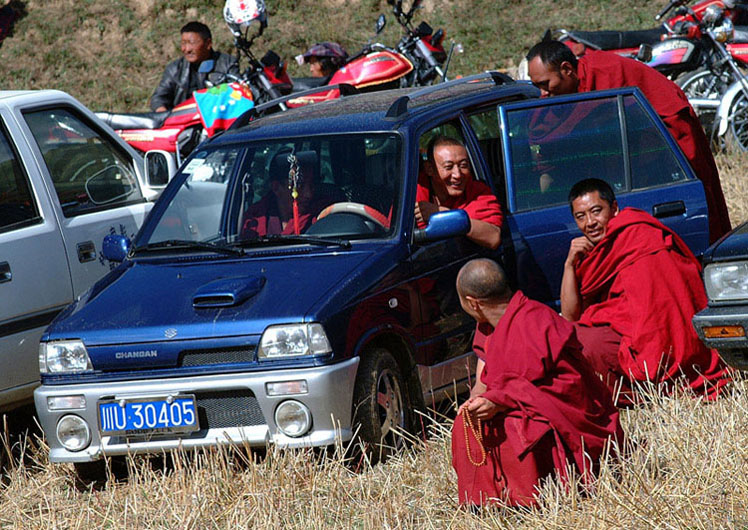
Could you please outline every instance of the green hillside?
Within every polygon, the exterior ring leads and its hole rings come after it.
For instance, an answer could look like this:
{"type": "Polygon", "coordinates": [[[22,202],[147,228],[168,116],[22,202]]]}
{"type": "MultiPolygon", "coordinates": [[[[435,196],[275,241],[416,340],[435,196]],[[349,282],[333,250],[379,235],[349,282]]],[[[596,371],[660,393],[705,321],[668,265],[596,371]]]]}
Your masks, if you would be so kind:
{"type": "MultiPolygon", "coordinates": [[[[218,0],[13,0],[24,8],[25,14],[16,22],[13,35],[0,45],[3,89],[55,88],[67,91],[95,110],[144,111],[166,63],[179,56],[179,29],[186,21],[199,20],[211,26],[217,49],[233,52],[232,38],[222,18],[223,1],[218,0]]],[[[454,57],[450,75],[467,74],[487,69],[507,68],[517,63],[527,49],[539,39],[548,26],[596,29],[653,27],[655,11],[666,3],[641,0],[443,0],[425,0],[414,21],[427,20],[434,28],[445,27],[447,44],[453,40],[463,44],[465,52],[454,57]]],[[[292,59],[313,43],[322,40],[337,40],[352,54],[373,36],[376,18],[381,13],[388,15],[388,26],[377,40],[394,46],[402,32],[385,0],[267,0],[269,27],[253,48],[260,57],[270,47],[286,60],[291,75],[307,75],[292,59]]]]}

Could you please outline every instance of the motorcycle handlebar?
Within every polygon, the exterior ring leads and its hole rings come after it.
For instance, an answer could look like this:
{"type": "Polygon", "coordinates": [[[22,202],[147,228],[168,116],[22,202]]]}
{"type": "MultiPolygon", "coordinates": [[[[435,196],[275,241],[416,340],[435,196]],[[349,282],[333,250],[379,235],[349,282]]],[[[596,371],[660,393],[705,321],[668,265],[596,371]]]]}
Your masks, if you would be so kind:
{"type": "Polygon", "coordinates": [[[655,20],[658,21],[675,6],[681,3],[681,1],[679,0],[670,0],[669,4],[664,8],[655,16],[655,20]]]}

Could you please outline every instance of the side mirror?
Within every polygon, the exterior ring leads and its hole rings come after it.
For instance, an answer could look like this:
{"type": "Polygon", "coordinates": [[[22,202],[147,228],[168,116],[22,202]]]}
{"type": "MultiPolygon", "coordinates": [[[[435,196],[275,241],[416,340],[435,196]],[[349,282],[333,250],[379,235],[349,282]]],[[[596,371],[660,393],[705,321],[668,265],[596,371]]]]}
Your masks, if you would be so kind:
{"type": "Polygon", "coordinates": [[[207,59],[209,60],[202,61],[199,66],[198,69],[198,73],[205,74],[209,73],[214,70],[215,62],[213,59],[207,59]]]}
{"type": "Polygon", "coordinates": [[[428,225],[423,229],[417,229],[414,233],[414,243],[421,244],[453,237],[466,235],[470,230],[470,220],[468,214],[463,210],[458,209],[437,213],[430,217],[428,225]]]}
{"type": "Polygon", "coordinates": [[[377,35],[382,32],[386,25],[386,19],[384,14],[380,14],[377,20],[376,25],[376,33],[377,35]]]}
{"type": "Polygon", "coordinates": [[[104,237],[102,248],[102,254],[107,260],[120,263],[125,259],[129,252],[131,243],[127,236],[115,234],[117,235],[108,235],[104,237]]]}
{"type": "Polygon", "coordinates": [[[162,150],[151,150],[145,153],[145,178],[147,186],[155,188],[161,188],[167,185],[171,178],[176,172],[176,162],[173,154],[162,150]]]}

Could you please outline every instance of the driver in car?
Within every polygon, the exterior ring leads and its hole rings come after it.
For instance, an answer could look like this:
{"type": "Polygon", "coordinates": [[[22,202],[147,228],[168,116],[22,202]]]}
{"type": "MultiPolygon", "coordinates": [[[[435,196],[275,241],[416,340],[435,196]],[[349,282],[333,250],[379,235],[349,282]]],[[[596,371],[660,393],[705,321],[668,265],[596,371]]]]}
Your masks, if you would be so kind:
{"type": "Polygon", "coordinates": [[[295,154],[298,166],[297,195],[296,199],[298,212],[297,221],[294,218],[292,190],[289,186],[289,178],[290,164],[287,153],[277,155],[272,161],[269,169],[270,191],[259,201],[248,208],[244,215],[241,232],[242,239],[250,239],[270,235],[291,235],[305,232],[315,221],[322,209],[333,202],[330,198],[318,197],[315,192],[316,180],[317,154],[313,151],[303,151],[295,154]],[[298,233],[295,229],[298,221],[298,233]]]}
{"type": "Polygon", "coordinates": [[[418,181],[415,209],[415,217],[418,228],[425,228],[432,214],[453,209],[464,209],[468,214],[471,225],[467,237],[477,244],[492,249],[498,248],[501,240],[501,229],[503,217],[498,200],[487,185],[474,179],[467,150],[459,140],[445,136],[437,136],[429,142],[427,150],[427,161],[418,181]]]}

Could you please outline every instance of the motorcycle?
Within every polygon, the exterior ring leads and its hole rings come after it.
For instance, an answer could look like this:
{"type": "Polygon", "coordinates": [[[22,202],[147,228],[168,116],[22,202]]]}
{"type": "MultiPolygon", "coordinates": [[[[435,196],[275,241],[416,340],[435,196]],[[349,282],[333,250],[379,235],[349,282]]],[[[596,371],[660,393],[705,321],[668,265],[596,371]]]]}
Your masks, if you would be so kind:
{"type": "MultiPolygon", "coordinates": [[[[446,72],[454,50],[460,48],[454,44],[447,55],[443,45],[445,34],[441,28],[435,32],[425,21],[415,28],[411,25],[412,17],[421,4],[421,0],[415,0],[408,11],[403,11],[402,0],[388,0],[398,21],[405,29],[405,33],[395,48],[370,40],[357,54],[353,56],[328,79],[322,78],[302,78],[294,80],[294,91],[305,90],[305,95],[287,101],[289,108],[338,97],[339,93],[337,89],[308,93],[310,89],[328,86],[349,85],[361,92],[375,91],[403,87],[428,85],[433,82],[447,80],[446,72]]],[[[375,29],[375,36],[379,35],[386,26],[386,17],[382,14],[378,17],[375,29]]],[[[304,62],[303,55],[296,58],[300,65],[304,62]]]]}
{"type": "MultiPolygon", "coordinates": [[[[98,116],[129,144],[139,151],[161,150],[174,154],[177,165],[203,141],[220,131],[228,128],[237,118],[257,105],[279,98],[285,93],[290,92],[292,85],[284,64],[274,52],[268,51],[259,61],[252,52],[252,46],[256,38],[260,37],[267,26],[264,5],[258,4],[251,17],[238,21],[229,11],[228,1],[224,17],[235,39],[235,45],[239,62],[243,57],[247,62],[247,67],[238,75],[213,72],[213,60],[202,61],[197,71],[206,77],[207,88],[195,91],[192,96],[169,111],[144,113],[121,113],[95,112],[98,116]],[[250,36],[251,27],[259,27],[250,36]]],[[[268,108],[274,110],[287,110],[283,103],[268,108]]]]}

